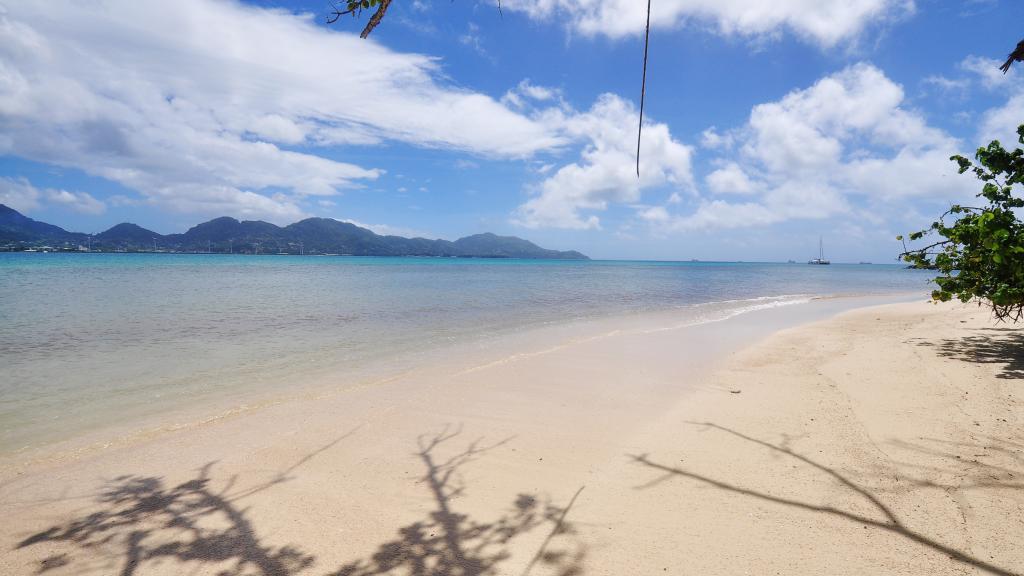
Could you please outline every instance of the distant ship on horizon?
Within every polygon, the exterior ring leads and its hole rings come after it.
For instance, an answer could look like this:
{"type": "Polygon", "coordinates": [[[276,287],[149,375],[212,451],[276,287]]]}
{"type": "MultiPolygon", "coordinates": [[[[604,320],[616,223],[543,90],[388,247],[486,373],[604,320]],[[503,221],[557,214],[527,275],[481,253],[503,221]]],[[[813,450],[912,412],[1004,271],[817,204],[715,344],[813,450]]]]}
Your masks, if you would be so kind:
{"type": "Polygon", "coordinates": [[[830,265],[830,261],[823,258],[823,246],[822,239],[823,238],[819,237],[819,257],[808,261],[808,264],[815,265],[830,265]]]}

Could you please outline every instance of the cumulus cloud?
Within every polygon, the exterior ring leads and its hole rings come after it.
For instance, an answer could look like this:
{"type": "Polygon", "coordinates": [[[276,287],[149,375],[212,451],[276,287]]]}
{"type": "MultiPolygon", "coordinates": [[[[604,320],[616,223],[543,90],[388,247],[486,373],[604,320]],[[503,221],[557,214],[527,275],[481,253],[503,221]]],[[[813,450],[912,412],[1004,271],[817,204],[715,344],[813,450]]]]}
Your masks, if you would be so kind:
{"type": "Polygon", "coordinates": [[[636,172],[635,148],[638,113],[631,103],[615,95],[605,94],[588,110],[584,112],[549,110],[544,113],[545,122],[557,127],[570,138],[584,143],[579,160],[561,167],[540,183],[533,197],[518,207],[513,219],[515,223],[529,228],[550,227],[577,229],[595,229],[600,227],[599,217],[592,212],[604,211],[612,203],[635,203],[641,199],[642,190],[667,184],[685,190],[692,190],[694,185],[691,166],[692,148],[675,140],[665,124],[651,122],[645,124],[642,134],[639,179],[636,172]]]}
{"type": "MultiPolygon", "coordinates": [[[[786,31],[825,47],[854,38],[872,23],[913,13],[915,6],[913,0],[776,0],[771,2],[762,0],[662,0],[652,5],[651,24],[656,27],[673,27],[691,21],[709,24],[721,34],[754,37],[771,35],[786,31]]],[[[573,29],[587,35],[604,35],[615,38],[642,33],[646,22],[646,3],[630,0],[506,0],[502,5],[508,9],[524,11],[536,19],[549,20],[555,14],[563,15],[573,29]]]]}
{"type": "Polygon", "coordinates": [[[977,145],[985,145],[994,140],[999,140],[1004,146],[1015,147],[1018,143],[1017,127],[1024,122],[1024,85],[1019,66],[1013,66],[1007,74],[1003,74],[997,67],[1003,63],[996,60],[974,56],[969,56],[961,65],[964,69],[975,74],[983,87],[998,94],[1005,95],[1006,101],[1001,105],[984,111],[981,116],[976,137],[977,145]]]}
{"type": "Polygon", "coordinates": [[[644,221],[656,223],[668,222],[671,218],[666,208],[661,206],[645,206],[639,208],[637,211],[637,217],[644,221]]]}
{"type": "Polygon", "coordinates": [[[719,132],[716,127],[712,126],[701,133],[701,146],[713,150],[719,150],[730,149],[734,143],[733,135],[727,132],[723,133],[719,132]]]}
{"type": "Polygon", "coordinates": [[[920,114],[906,106],[903,89],[875,67],[862,62],[819,80],[811,87],[790,92],[780,100],[755,106],[746,125],[733,131],[737,139],[738,157],[719,160],[721,167],[706,178],[707,189],[716,194],[731,192],[747,195],[743,202],[702,198],[693,212],[660,219],[662,226],[678,230],[766,225],[794,219],[820,219],[857,212],[853,205],[897,206],[906,198],[924,198],[931,202],[968,197],[971,183],[956,176],[956,168],[947,159],[963,147],[957,139],[929,125],[920,114]]]}
{"type": "Polygon", "coordinates": [[[0,177],[0,204],[4,204],[23,213],[30,213],[41,208],[45,205],[53,205],[85,214],[103,214],[106,210],[106,205],[86,192],[78,192],[59,189],[40,189],[31,184],[27,179],[19,178],[0,177]]]}
{"type": "Polygon", "coordinates": [[[750,194],[756,191],[755,184],[741,167],[736,162],[729,162],[724,166],[714,171],[708,175],[705,179],[708,189],[717,194],[750,194]]]}
{"type": "Polygon", "coordinates": [[[524,157],[562,144],[563,139],[542,124],[485,95],[450,86],[432,57],[394,52],[371,40],[316,26],[312,16],[248,6],[232,0],[183,0],[179,2],[112,0],[97,4],[60,0],[56,3],[16,2],[0,7],[0,153],[78,169],[114,181],[143,194],[147,201],[172,210],[262,216],[279,221],[299,215],[298,203],[306,196],[329,196],[379,176],[380,170],[326,157],[318,147],[372,144],[392,140],[419,146],[454,149],[489,157],[524,157]]]}
{"type": "Polygon", "coordinates": [[[1024,124],[1024,87],[1019,87],[1017,91],[1011,94],[1003,105],[986,111],[980,121],[977,140],[979,145],[984,145],[993,140],[999,140],[1003,145],[1012,148],[1018,145],[1018,135],[1015,130],[1020,124],[1024,124]]]}

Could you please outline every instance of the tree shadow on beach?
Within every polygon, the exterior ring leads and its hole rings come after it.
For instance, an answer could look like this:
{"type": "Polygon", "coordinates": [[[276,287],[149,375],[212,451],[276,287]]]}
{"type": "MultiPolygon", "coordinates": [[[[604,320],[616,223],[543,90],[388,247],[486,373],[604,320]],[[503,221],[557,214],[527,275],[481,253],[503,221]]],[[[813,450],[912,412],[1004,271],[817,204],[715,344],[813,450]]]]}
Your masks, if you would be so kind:
{"type": "Polygon", "coordinates": [[[1006,379],[1024,379],[1024,330],[1011,328],[984,328],[976,330],[979,334],[952,339],[946,339],[935,342],[924,340],[917,340],[917,345],[935,348],[939,356],[969,362],[1000,365],[1001,372],[996,377],[1006,379]]]}
{"type": "Polygon", "coordinates": [[[1024,443],[983,435],[975,435],[975,442],[955,442],[932,438],[921,438],[918,442],[892,441],[892,445],[903,450],[923,454],[942,463],[925,465],[903,461],[895,462],[904,473],[901,479],[913,488],[925,489],[934,488],[950,493],[986,490],[1024,490],[1024,443]],[[950,482],[942,482],[941,477],[951,478],[950,482]]]}
{"type": "MultiPolygon", "coordinates": [[[[828,515],[887,532],[943,554],[956,561],[988,573],[1000,576],[1021,576],[1021,574],[999,566],[945,544],[933,537],[910,528],[898,514],[879,497],[883,491],[866,486],[841,473],[791,449],[786,443],[774,444],[713,423],[694,423],[709,429],[766,448],[773,456],[790,460],[829,476],[876,514],[866,514],[833,506],[818,504],[796,498],[776,495],[764,490],[739,485],[676,466],[658,462],[645,455],[630,455],[634,462],[657,471],[662,474],[638,489],[645,489],[674,478],[685,478],[717,489],[762,501],[815,513],[828,515]]],[[[984,481],[973,487],[1019,489],[1023,486],[1012,479],[1020,477],[1019,473],[1003,471],[1004,480],[984,481]]],[[[946,488],[945,486],[922,480],[915,485],[915,479],[909,478],[909,489],[928,487],[946,488]]],[[[921,450],[932,450],[928,447],[914,446],[921,450]]]]}
{"type": "Polygon", "coordinates": [[[329,576],[369,576],[391,574],[408,574],[412,576],[486,576],[499,574],[499,565],[510,557],[508,546],[515,538],[542,528],[548,528],[547,536],[522,573],[526,575],[536,566],[543,566],[546,573],[562,576],[573,576],[582,572],[585,549],[573,538],[574,528],[566,517],[583,488],[579,488],[564,509],[525,493],[519,494],[505,513],[490,522],[482,522],[454,510],[453,500],[465,495],[466,486],[459,473],[460,469],[485,453],[505,444],[507,440],[484,446],[478,439],[464,449],[442,457],[439,449],[460,434],[460,430],[447,427],[436,435],[419,437],[417,455],[426,470],[422,479],[431,493],[433,508],[424,519],[400,528],[396,538],[380,545],[371,558],[347,564],[329,576]]]}
{"type": "MultiPolygon", "coordinates": [[[[313,563],[313,557],[294,546],[273,547],[262,543],[243,509],[236,507],[224,492],[212,490],[210,474],[213,462],[202,467],[196,478],[172,487],[166,487],[161,479],[156,477],[120,476],[111,482],[96,499],[103,509],[60,526],[55,526],[27,538],[18,544],[18,548],[57,542],[71,543],[111,561],[115,555],[120,558],[122,576],[134,575],[142,566],[174,559],[184,563],[193,562],[223,564],[219,575],[228,576],[254,573],[269,576],[285,576],[296,573],[313,563]]],[[[74,563],[66,552],[41,560],[40,573],[74,563]]],[[[109,572],[109,567],[79,565],[75,572],[109,572]]]]}
{"type": "MultiPolygon", "coordinates": [[[[172,561],[195,568],[189,572],[225,576],[289,576],[311,572],[316,558],[293,544],[274,546],[264,541],[238,501],[288,481],[299,467],[338,443],[352,432],[305,456],[264,483],[233,491],[239,478],[229,477],[220,489],[213,489],[213,462],[201,467],[196,477],[175,486],[167,486],[161,477],[123,476],[111,480],[96,497],[98,510],[25,538],[16,548],[44,545],[47,552],[58,550],[38,562],[37,575],[58,570],[78,574],[92,573],[131,576],[144,572],[144,568],[172,561]],[[88,553],[74,555],[76,548],[88,553]]],[[[424,519],[399,528],[395,538],[381,544],[370,558],[348,562],[327,576],[366,576],[392,574],[419,576],[488,576],[498,574],[499,565],[510,558],[509,545],[517,537],[545,528],[548,534],[522,574],[543,567],[545,574],[571,576],[581,573],[585,551],[574,536],[574,529],[566,518],[581,490],[582,486],[564,508],[524,493],[516,496],[508,510],[492,521],[482,522],[454,510],[453,501],[467,493],[460,469],[506,441],[484,446],[478,439],[459,452],[445,449],[461,430],[446,428],[436,435],[420,437],[417,455],[426,471],[421,480],[431,493],[432,509],[424,519]]]]}
{"type": "Polygon", "coordinates": [[[72,566],[75,573],[112,573],[112,565],[119,563],[118,575],[132,576],[145,566],[172,560],[218,566],[217,576],[252,574],[267,576],[287,576],[298,573],[313,564],[315,558],[293,545],[275,547],[263,543],[238,501],[288,481],[299,467],[356,432],[357,427],[297,461],[264,482],[232,493],[239,477],[231,476],[218,491],[213,488],[212,471],[216,463],[211,461],[199,469],[196,477],[175,486],[166,486],[162,477],[122,475],[107,483],[96,498],[99,510],[65,524],[52,527],[22,540],[16,548],[45,544],[67,543],[92,553],[89,558],[73,558],[65,551],[40,560],[38,574],[72,566]]]}

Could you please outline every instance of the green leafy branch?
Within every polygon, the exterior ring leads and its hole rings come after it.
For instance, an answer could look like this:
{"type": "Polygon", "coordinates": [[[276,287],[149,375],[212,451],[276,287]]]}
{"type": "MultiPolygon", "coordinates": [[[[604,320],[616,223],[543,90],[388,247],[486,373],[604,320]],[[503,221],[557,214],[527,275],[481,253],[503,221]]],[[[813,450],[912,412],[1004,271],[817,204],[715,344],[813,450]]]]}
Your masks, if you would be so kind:
{"type": "MultiPolygon", "coordinates": [[[[982,207],[954,205],[928,228],[908,235],[909,240],[916,241],[935,234],[941,239],[921,248],[909,250],[905,246],[900,258],[916,267],[937,269],[941,275],[934,279],[938,288],[932,292],[933,300],[946,302],[956,298],[963,302],[975,300],[990,305],[996,318],[1001,321],[1009,320],[1016,322],[1024,318],[1024,225],[1016,211],[1024,207],[1024,198],[1015,195],[1015,185],[1024,184],[1024,150],[1018,148],[1009,152],[997,140],[979,149],[975,155],[976,164],[964,156],[956,155],[950,158],[958,164],[960,175],[969,171],[984,184],[978,196],[988,202],[982,207]]],[[[1017,129],[1019,143],[1024,144],[1024,124],[1017,129]]]]}

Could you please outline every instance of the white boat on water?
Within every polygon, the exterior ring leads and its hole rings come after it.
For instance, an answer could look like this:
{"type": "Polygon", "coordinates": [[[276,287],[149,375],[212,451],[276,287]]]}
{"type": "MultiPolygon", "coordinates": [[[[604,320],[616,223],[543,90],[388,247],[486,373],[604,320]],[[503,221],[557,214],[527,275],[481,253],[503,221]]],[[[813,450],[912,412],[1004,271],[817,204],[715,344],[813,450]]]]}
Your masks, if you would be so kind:
{"type": "Polygon", "coordinates": [[[808,261],[808,264],[815,265],[830,265],[830,261],[823,258],[823,246],[821,237],[819,237],[819,257],[808,261]]]}

